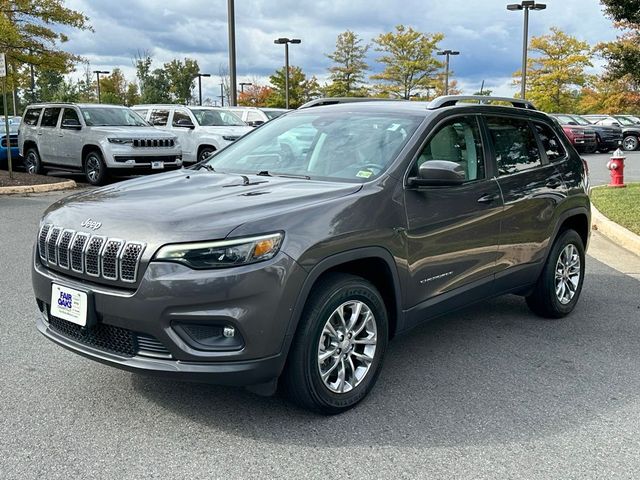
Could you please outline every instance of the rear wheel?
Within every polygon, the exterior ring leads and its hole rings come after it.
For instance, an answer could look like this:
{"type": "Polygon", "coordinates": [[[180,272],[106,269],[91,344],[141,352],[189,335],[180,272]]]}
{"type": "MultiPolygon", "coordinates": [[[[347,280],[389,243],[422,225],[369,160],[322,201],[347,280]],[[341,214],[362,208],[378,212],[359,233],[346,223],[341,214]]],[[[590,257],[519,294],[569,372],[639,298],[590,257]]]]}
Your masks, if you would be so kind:
{"type": "Polygon", "coordinates": [[[623,140],[623,149],[626,151],[633,151],[637,150],[640,144],[640,143],[637,136],[631,135],[627,135],[623,140]]]}
{"type": "Polygon", "coordinates": [[[569,314],[575,307],[579,298],[584,280],[585,262],[585,255],[583,241],[579,234],[573,230],[567,230],[560,235],[554,244],[541,274],[531,295],[526,298],[529,308],[538,315],[547,318],[560,318],[569,314]]]}
{"type": "Polygon", "coordinates": [[[91,151],[86,155],[84,165],[85,176],[88,182],[92,185],[96,185],[96,186],[104,184],[107,178],[107,169],[100,153],[96,151],[91,151]]]}
{"type": "Polygon", "coordinates": [[[30,148],[27,152],[24,161],[24,166],[27,173],[32,174],[41,174],[43,170],[41,160],[38,151],[34,148],[30,148]]]}
{"type": "Polygon", "coordinates": [[[283,377],[283,384],[290,398],[304,408],[327,414],[336,414],[351,408],[364,398],[373,387],[380,372],[388,340],[388,323],[386,311],[382,298],[374,286],[362,278],[345,274],[331,274],[319,281],[307,303],[293,343],[283,377]]]}

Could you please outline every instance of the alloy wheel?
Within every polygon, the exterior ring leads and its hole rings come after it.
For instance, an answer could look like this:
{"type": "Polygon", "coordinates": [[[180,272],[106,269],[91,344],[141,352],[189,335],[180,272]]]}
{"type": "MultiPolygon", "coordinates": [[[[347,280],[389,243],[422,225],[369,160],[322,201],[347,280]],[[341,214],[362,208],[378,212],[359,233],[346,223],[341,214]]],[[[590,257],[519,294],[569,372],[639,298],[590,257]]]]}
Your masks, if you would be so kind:
{"type": "Polygon", "coordinates": [[[30,174],[35,174],[37,171],[37,167],[38,161],[36,157],[34,152],[29,152],[25,160],[25,164],[26,172],[30,174]]]}
{"type": "Polygon", "coordinates": [[[100,176],[101,167],[100,162],[96,157],[92,155],[87,159],[86,168],[86,174],[90,181],[93,183],[97,182],[100,176]]]}
{"type": "Polygon", "coordinates": [[[633,151],[637,149],[638,147],[638,138],[637,138],[633,136],[629,136],[624,139],[623,144],[623,148],[627,151],[633,151]]]}
{"type": "Polygon", "coordinates": [[[371,310],[363,301],[351,300],[344,303],[334,310],[326,322],[319,340],[317,359],[320,376],[324,384],[331,392],[341,394],[351,391],[362,382],[371,368],[374,360],[377,344],[377,328],[375,318],[371,310]]]}
{"type": "Polygon", "coordinates": [[[557,260],[555,272],[555,288],[556,296],[559,302],[564,305],[569,304],[575,295],[580,281],[581,271],[581,264],[580,255],[576,246],[571,243],[565,246],[557,260]]]}

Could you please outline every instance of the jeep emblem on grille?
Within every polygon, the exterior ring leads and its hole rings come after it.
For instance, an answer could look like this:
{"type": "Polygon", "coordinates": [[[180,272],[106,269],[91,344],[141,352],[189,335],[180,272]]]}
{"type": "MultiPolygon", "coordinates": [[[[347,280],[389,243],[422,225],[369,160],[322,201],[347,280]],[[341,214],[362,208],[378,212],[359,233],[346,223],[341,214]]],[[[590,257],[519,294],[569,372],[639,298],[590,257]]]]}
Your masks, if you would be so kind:
{"type": "Polygon", "coordinates": [[[94,230],[100,229],[99,228],[103,225],[101,224],[103,223],[94,221],[90,218],[87,219],[81,223],[81,226],[87,228],[94,230]]]}

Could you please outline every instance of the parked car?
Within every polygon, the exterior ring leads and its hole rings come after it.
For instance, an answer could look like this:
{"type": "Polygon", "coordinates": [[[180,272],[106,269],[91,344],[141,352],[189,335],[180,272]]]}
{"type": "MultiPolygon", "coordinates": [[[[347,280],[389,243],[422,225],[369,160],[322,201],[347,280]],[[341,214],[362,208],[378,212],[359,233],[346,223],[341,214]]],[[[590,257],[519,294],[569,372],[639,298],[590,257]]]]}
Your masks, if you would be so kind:
{"type": "Polygon", "coordinates": [[[579,125],[595,131],[596,136],[597,150],[602,153],[607,153],[620,147],[623,139],[622,128],[617,126],[611,125],[612,126],[594,124],[582,116],[573,114],[569,115],[563,114],[561,115],[553,115],[559,120],[561,124],[565,124],[570,127],[571,126],[579,125]]]}
{"type": "Polygon", "coordinates": [[[36,328],[50,340],[89,358],[130,371],[231,385],[246,385],[263,394],[274,393],[278,376],[288,396],[303,407],[329,414],[343,412],[367,396],[381,371],[388,340],[430,319],[493,296],[509,293],[524,296],[532,312],[549,319],[567,316],[577,304],[585,274],[585,249],[590,235],[590,206],[585,165],[554,120],[522,100],[509,100],[526,108],[458,103],[456,97],[442,97],[427,105],[414,102],[364,102],[297,110],[268,123],[196,166],[67,197],[47,209],[40,224],[32,264],[33,287],[40,311],[36,328]],[[296,137],[298,129],[315,131],[313,144],[291,159],[280,150],[280,136],[296,137]]]}
{"type": "Polygon", "coordinates": [[[615,117],[608,115],[584,115],[583,117],[598,125],[616,126],[622,128],[623,136],[622,146],[625,151],[634,151],[640,149],[640,126],[633,124],[630,121],[625,124],[615,117]]]}
{"type": "Polygon", "coordinates": [[[134,111],[122,106],[98,104],[44,103],[31,105],[25,111],[18,135],[18,143],[27,173],[37,174],[51,168],[84,172],[88,182],[94,185],[103,184],[110,174],[139,174],[181,168],[182,162],[180,146],[175,136],[153,128],[134,111]]]}
{"type": "Polygon", "coordinates": [[[598,148],[597,137],[595,129],[591,125],[587,126],[579,125],[577,121],[570,116],[553,114],[552,116],[559,122],[566,136],[579,153],[594,153],[598,148]]]}
{"type": "Polygon", "coordinates": [[[289,110],[278,108],[265,108],[238,106],[232,107],[223,107],[228,111],[233,113],[240,117],[247,125],[255,127],[263,124],[286,113],[289,110]]]}
{"type": "Polygon", "coordinates": [[[636,116],[632,115],[613,115],[613,117],[617,119],[622,125],[629,125],[627,126],[636,125],[640,125],[640,118],[636,116]]]}
{"type": "Polygon", "coordinates": [[[8,117],[9,129],[9,137],[7,140],[5,118],[6,117],[0,116],[0,168],[8,168],[8,152],[11,148],[12,164],[13,168],[21,163],[21,159],[18,146],[18,129],[21,121],[21,117],[8,117]]]}
{"type": "Polygon", "coordinates": [[[199,107],[176,105],[139,105],[132,108],[157,128],[171,132],[178,137],[182,150],[183,160],[187,165],[203,160],[216,151],[225,147],[252,130],[237,116],[222,109],[213,107],[199,107]]]}

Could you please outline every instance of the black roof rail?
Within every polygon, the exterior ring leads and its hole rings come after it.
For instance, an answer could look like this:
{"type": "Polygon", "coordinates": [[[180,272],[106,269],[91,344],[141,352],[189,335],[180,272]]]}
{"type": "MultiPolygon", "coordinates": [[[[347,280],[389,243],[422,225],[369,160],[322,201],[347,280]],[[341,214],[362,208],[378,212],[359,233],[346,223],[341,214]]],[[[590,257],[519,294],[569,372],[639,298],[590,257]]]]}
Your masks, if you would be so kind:
{"type": "Polygon", "coordinates": [[[537,110],[533,104],[527,100],[505,97],[498,97],[482,95],[452,95],[448,96],[442,96],[437,98],[430,102],[427,108],[433,110],[456,105],[460,102],[468,102],[475,101],[481,104],[489,104],[497,101],[511,103],[513,107],[533,110],[537,110]]]}
{"type": "Polygon", "coordinates": [[[382,101],[394,101],[395,99],[382,98],[364,97],[325,97],[312,100],[298,107],[298,109],[302,109],[319,106],[338,104],[350,103],[359,102],[382,101]]]}

